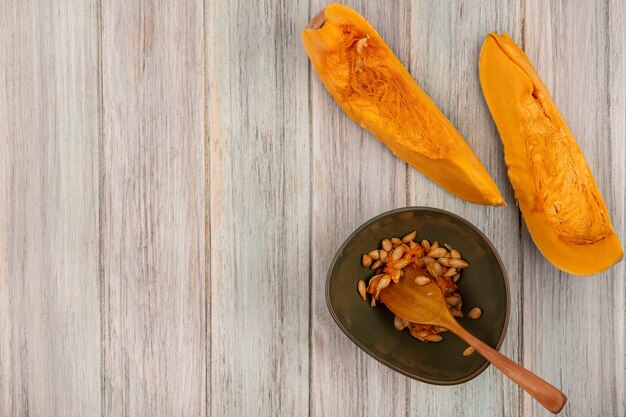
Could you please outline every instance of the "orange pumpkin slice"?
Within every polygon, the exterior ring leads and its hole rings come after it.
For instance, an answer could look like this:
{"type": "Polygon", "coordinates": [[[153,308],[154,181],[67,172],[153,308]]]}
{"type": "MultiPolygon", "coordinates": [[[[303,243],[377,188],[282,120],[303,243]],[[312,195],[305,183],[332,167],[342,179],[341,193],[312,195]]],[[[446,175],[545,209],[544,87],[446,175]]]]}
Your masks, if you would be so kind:
{"type": "Polygon", "coordinates": [[[479,59],[480,79],[484,95],[504,145],[505,161],[508,167],[508,172],[522,215],[534,241],[545,257],[558,268],[571,274],[588,275],[599,273],[619,261],[623,255],[622,247],[610,221],[608,210],[582,152],[545,86],[535,71],[527,56],[508,36],[490,33],[484,42],[479,59]]]}
{"type": "Polygon", "coordinates": [[[394,154],[420,171],[445,189],[461,198],[475,203],[499,206],[505,203],[495,183],[465,140],[450,122],[418,85],[372,26],[358,13],[343,5],[331,4],[316,16],[302,33],[304,46],[317,73],[332,96],[349,116],[386,145],[394,154]]]}

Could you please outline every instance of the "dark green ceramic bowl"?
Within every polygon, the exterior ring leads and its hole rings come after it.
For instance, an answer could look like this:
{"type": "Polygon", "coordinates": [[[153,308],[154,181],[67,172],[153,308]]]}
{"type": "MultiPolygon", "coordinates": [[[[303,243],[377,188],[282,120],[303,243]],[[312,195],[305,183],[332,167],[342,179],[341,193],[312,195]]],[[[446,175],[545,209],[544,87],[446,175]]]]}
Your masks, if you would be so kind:
{"type": "Polygon", "coordinates": [[[373,218],[357,229],[339,249],[330,267],[326,285],[326,299],[331,315],[345,334],[364,351],[385,365],[405,375],[420,381],[440,385],[451,385],[465,382],[479,375],[490,364],[476,352],[467,358],[461,355],[468,345],[450,332],[443,333],[444,339],[441,343],[424,343],[412,337],[407,330],[399,333],[393,326],[393,315],[384,305],[379,304],[374,308],[361,299],[357,291],[358,280],[367,281],[373,274],[371,270],[361,267],[361,255],[379,247],[382,239],[388,237],[401,237],[416,229],[418,234],[417,240],[427,239],[432,242],[448,243],[459,250],[471,267],[464,271],[459,282],[463,299],[463,314],[477,305],[484,311],[480,319],[460,318],[459,322],[469,331],[489,345],[498,350],[503,341],[507,327],[509,311],[509,293],[507,276],[500,257],[493,246],[480,230],[459,216],[443,210],[425,207],[410,207],[390,211],[373,218]]]}

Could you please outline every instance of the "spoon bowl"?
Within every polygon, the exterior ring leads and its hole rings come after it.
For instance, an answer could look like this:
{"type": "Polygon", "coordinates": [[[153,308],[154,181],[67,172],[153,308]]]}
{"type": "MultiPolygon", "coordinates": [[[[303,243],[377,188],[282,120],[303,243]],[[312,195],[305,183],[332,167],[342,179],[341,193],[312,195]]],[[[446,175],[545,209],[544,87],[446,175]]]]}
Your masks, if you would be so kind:
{"type": "Polygon", "coordinates": [[[418,267],[412,265],[404,268],[404,277],[397,283],[388,287],[381,292],[380,296],[383,302],[395,315],[413,323],[417,323],[431,325],[441,325],[441,323],[450,319],[455,320],[448,309],[441,291],[435,282],[431,280],[427,285],[419,285],[413,280],[420,275],[428,276],[428,273],[418,267]]]}

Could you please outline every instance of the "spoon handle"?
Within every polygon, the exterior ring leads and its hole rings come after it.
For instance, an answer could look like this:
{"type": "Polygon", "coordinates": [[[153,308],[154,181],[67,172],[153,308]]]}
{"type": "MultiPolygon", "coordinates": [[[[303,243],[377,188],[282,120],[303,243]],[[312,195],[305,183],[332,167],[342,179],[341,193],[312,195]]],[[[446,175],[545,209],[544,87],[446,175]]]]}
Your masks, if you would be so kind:
{"type": "Polygon", "coordinates": [[[567,397],[558,389],[552,385],[487,345],[466,330],[454,319],[454,326],[450,322],[448,329],[456,334],[465,341],[501,371],[526,391],[547,409],[555,414],[561,411],[567,401],[567,397]]]}

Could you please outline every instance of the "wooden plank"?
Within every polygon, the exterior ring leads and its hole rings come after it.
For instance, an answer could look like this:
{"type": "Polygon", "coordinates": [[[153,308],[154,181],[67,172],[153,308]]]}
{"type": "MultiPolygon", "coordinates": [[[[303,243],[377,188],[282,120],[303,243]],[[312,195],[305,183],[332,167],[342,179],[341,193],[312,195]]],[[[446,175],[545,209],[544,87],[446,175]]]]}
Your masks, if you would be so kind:
{"type": "Polygon", "coordinates": [[[309,281],[311,164],[310,125],[308,103],[308,64],[300,43],[300,28],[307,22],[308,8],[306,1],[258,2],[237,1],[211,3],[207,11],[209,104],[211,257],[211,416],[238,415],[249,416],[306,415],[309,403],[309,281]]]}
{"type": "MultiPolygon", "coordinates": [[[[624,6],[622,2],[551,2],[529,0],[526,4],[524,40],[526,52],[547,86],[583,151],[609,208],[614,227],[624,237],[624,191],[625,187],[624,122],[624,6]]],[[[595,416],[624,415],[624,262],[593,278],[574,277],[558,271],[542,257],[524,228],[523,239],[524,303],[523,332],[525,365],[538,370],[549,380],[557,383],[571,399],[562,416],[595,416]]],[[[524,415],[541,416],[549,414],[526,396],[524,400],[524,415]]]]}
{"type": "Polygon", "coordinates": [[[205,210],[203,23],[203,2],[138,1],[130,3],[117,0],[102,3],[102,52],[104,127],[103,150],[104,171],[102,213],[102,252],[104,283],[104,369],[105,386],[104,413],[111,416],[126,415],[148,416],[167,415],[202,416],[206,414],[206,395],[205,210]]]}
{"type": "MultiPolygon", "coordinates": [[[[356,347],[336,326],[327,309],[324,295],[326,274],[336,250],[355,228],[375,215],[406,204],[406,165],[392,154],[388,149],[346,116],[328,93],[314,71],[310,68],[311,78],[312,136],[313,144],[313,212],[311,350],[311,416],[352,416],[405,415],[407,378],[382,365],[356,347]]],[[[383,2],[348,1],[347,4],[365,16],[379,32],[400,59],[406,63],[410,46],[408,34],[409,2],[398,2],[392,7],[383,2]]],[[[311,17],[325,6],[326,1],[312,1],[310,13],[311,17]]],[[[303,27],[308,19],[303,19],[298,26],[303,27]]]]}
{"type": "Polygon", "coordinates": [[[99,415],[101,391],[98,256],[98,120],[97,18],[96,1],[74,2],[63,1],[35,2],[0,3],[0,176],[0,332],[0,416],[42,416],[99,415]]]}
{"type": "MultiPolygon", "coordinates": [[[[420,2],[413,9],[411,15],[411,73],[418,82],[463,135],[494,179],[509,206],[496,208],[476,205],[457,198],[432,182],[414,168],[409,169],[408,191],[410,204],[432,206],[445,209],[466,218],[484,232],[499,251],[509,276],[511,309],[507,335],[501,351],[517,362],[521,362],[521,313],[522,309],[519,249],[519,215],[506,173],[501,142],[483,98],[478,76],[478,55],[485,36],[491,31],[506,32],[519,40],[521,25],[515,1],[494,1],[484,2],[442,2],[434,3],[420,2]]],[[[500,415],[521,416],[519,388],[493,367],[489,367],[484,373],[468,383],[453,387],[439,387],[416,382],[410,383],[409,406],[411,415],[455,415],[461,410],[466,416],[500,415]]]]}
{"type": "MultiPolygon", "coordinates": [[[[611,0],[607,9],[608,23],[607,35],[608,55],[608,84],[609,130],[610,144],[612,151],[606,155],[609,159],[610,173],[606,179],[609,186],[603,190],[610,195],[612,199],[606,202],[610,205],[613,224],[622,240],[622,247],[626,249],[626,149],[623,144],[626,136],[626,4],[618,0],[611,0]]],[[[612,277],[613,296],[611,302],[613,306],[609,311],[608,315],[614,324],[611,330],[614,346],[612,353],[614,363],[613,370],[614,374],[608,376],[613,382],[611,396],[612,407],[615,415],[624,416],[626,411],[626,384],[625,365],[626,339],[625,335],[626,327],[625,319],[626,309],[626,286],[624,282],[626,275],[626,266],[623,261],[611,271],[612,277]]],[[[610,197],[605,194],[605,199],[610,197]]]]}

